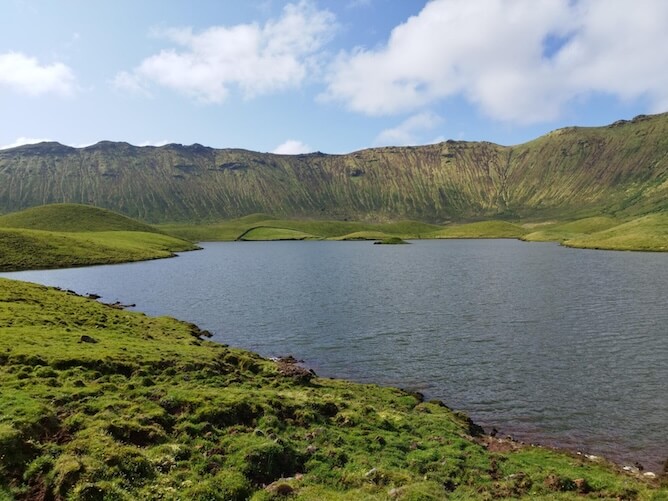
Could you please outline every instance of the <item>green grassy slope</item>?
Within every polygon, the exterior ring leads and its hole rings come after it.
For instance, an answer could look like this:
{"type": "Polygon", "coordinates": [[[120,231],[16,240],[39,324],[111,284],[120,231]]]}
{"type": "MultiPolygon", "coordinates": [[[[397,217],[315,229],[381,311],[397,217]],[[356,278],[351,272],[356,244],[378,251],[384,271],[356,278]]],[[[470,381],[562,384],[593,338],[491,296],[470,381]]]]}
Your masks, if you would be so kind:
{"type": "Polygon", "coordinates": [[[0,228],[0,271],[13,271],[31,269],[44,269],[117,263],[171,257],[177,252],[197,249],[192,243],[177,238],[155,233],[114,231],[109,232],[72,233],[0,228]]]}
{"type": "Polygon", "coordinates": [[[81,205],[65,204],[39,207],[0,217],[0,271],[53,268],[115,263],[160,258],[173,256],[175,252],[197,249],[191,242],[163,234],[155,228],[109,211],[81,205]]]}
{"type": "Polygon", "coordinates": [[[0,228],[19,228],[63,232],[117,231],[129,231],[154,232],[160,231],[154,227],[108,210],[102,209],[96,207],[78,204],[52,204],[30,208],[22,211],[0,216],[0,228]]]}
{"type": "Polygon", "coordinates": [[[587,235],[619,225],[620,221],[614,218],[602,216],[592,217],[564,223],[557,223],[542,225],[536,231],[532,231],[523,235],[521,239],[529,241],[563,241],[581,235],[587,235]]]}
{"type": "Polygon", "coordinates": [[[603,462],[483,436],[466,418],[436,402],[426,402],[399,390],[318,378],[287,363],[278,364],[243,351],[201,340],[206,335],[195,326],[167,318],[152,318],[45,287],[0,279],[0,500],[15,499],[193,499],[283,499],[281,493],[298,500],[377,499],[572,499],[586,496],[602,499],[663,499],[668,493],[649,482],[617,471],[603,462]]]}
{"type": "Polygon", "coordinates": [[[623,250],[668,251],[668,213],[658,213],[634,219],[612,227],[588,234],[574,236],[565,240],[563,244],[573,247],[616,250],[623,250]]]}
{"type": "Polygon", "coordinates": [[[661,212],[637,218],[625,219],[617,219],[609,217],[592,217],[565,223],[558,223],[542,225],[521,237],[525,241],[558,241],[565,245],[573,247],[614,250],[659,251],[668,251],[668,213],[661,212]]]}
{"type": "Polygon", "coordinates": [[[574,219],[597,215],[638,216],[665,209],[668,192],[668,113],[602,127],[561,129],[525,144],[509,147],[483,142],[448,141],[428,146],[375,148],[342,155],[272,155],[232,149],[218,150],[201,146],[134,147],[126,143],[103,142],[80,150],[49,142],[0,151],[0,213],[55,202],[78,202],[104,207],[147,222],[209,222],[263,212],[283,217],[367,220],[413,219],[436,222],[495,218],[574,219]]]}

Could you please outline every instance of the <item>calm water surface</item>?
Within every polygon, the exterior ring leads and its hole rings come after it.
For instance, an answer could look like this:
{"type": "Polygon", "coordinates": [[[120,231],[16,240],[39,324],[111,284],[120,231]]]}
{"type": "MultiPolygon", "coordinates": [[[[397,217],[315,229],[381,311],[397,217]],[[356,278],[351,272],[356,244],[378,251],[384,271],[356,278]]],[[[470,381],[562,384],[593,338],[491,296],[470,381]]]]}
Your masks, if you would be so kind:
{"type": "Polygon", "coordinates": [[[510,240],[455,240],[451,241],[418,241],[406,246],[375,246],[367,242],[314,242],[208,243],[203,251],[186,253],[175,259],[77,269],[12,273],[3,276],[101,295],[105,302],[135,303],[140,311],[156,315],[169,315],[196,323],[213,332],[217,341],[254,350],[265,356],[295,354],[321,375],[392,385],[418,391],[469,413],[479,424],[527,441],[537,441],[608,456],[622,462],[639,461],[656,472],[668,454],[668,254],[573,250],[550,243],[526,243],[510,240]]]}

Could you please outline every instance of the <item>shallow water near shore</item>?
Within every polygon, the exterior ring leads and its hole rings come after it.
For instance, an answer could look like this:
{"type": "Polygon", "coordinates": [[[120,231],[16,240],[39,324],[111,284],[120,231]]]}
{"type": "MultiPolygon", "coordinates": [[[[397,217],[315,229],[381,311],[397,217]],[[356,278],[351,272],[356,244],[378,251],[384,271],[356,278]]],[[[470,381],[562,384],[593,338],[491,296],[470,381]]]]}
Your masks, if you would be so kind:
{"type": "Polygon", "coordinates": [[[81,294],[96,293],[106,302],[120,301],[152,315],[168,315],[193,322],[214,333],[214,340],[260,352],[264,356],[291,354],[302,359],[320,375],[391,385],[421,392],[464,411],[488,429],[498,427],[500,434],[602,455],[625,464],[637,461],[656,472],[668,455],[668,361],[668,254],[630,253],[568,249],[552,243],[527,243],[511,240],[416,241],[406,246],[375,246],[370,242],[271,242],[205,243],[202,251],[185,253],[175,259],[64,270],[6,273],[1,276],[69,288],[81,294]]]}

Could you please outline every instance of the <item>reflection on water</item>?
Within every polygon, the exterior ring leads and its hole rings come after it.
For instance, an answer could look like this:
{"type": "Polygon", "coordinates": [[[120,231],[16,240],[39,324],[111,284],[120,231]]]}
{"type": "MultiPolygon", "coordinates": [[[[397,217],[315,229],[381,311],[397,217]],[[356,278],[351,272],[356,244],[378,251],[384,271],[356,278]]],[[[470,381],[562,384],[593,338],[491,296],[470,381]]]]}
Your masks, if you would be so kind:
{"type": "Polygon", "coordinates": [[[668,391],[668,255],[574,250],[547,243],[525,243],[507,240],[460,240],[452,241],[421,241],[405,246],[375,246],[367,242],[204,243],[204,251],[185,253],[176,259],[78,269],[4,274],[9,277],[54,285],[84,293],[95,292],[108,302],[136,303],[139,310],[189,320],[215,333],[216,340],[269,355],[292,354],[306,360],[319,374],[414,389],[468,412],[477,422],[522,439],[551,443],[609,456],[621,461],[640,461],[656,470],[668,454],[668,391]]]}

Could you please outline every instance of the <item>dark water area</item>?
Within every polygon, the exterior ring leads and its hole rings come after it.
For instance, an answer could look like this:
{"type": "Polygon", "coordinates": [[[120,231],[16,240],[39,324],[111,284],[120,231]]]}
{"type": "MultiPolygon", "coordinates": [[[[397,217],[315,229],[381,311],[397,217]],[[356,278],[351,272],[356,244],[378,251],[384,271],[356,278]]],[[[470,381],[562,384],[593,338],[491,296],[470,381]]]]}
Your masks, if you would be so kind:
{"type": "Polygon", "coordinates": [[[375,246],[368,242],[252,242],[203,244],[204,250],[183,254],[174,259],[77,269],[12,273],[3,276],[101,295],[103,301],[137,305],[137,309],[152,315],[168,315],[193,322],[214,333],[214,340],[270,356],[292,354],[323,375],[396,386],[420,392],[465,412],[488,430],[496,426],[502,435],[602,455],[626,465],[639,460],[647,469],[659,472],[668,452],[668,254],[611,252],[569,249],[550,243],[525,243],[512,240],[454,240],[450,241],[418,241],[406,246],[375,246]]]}

